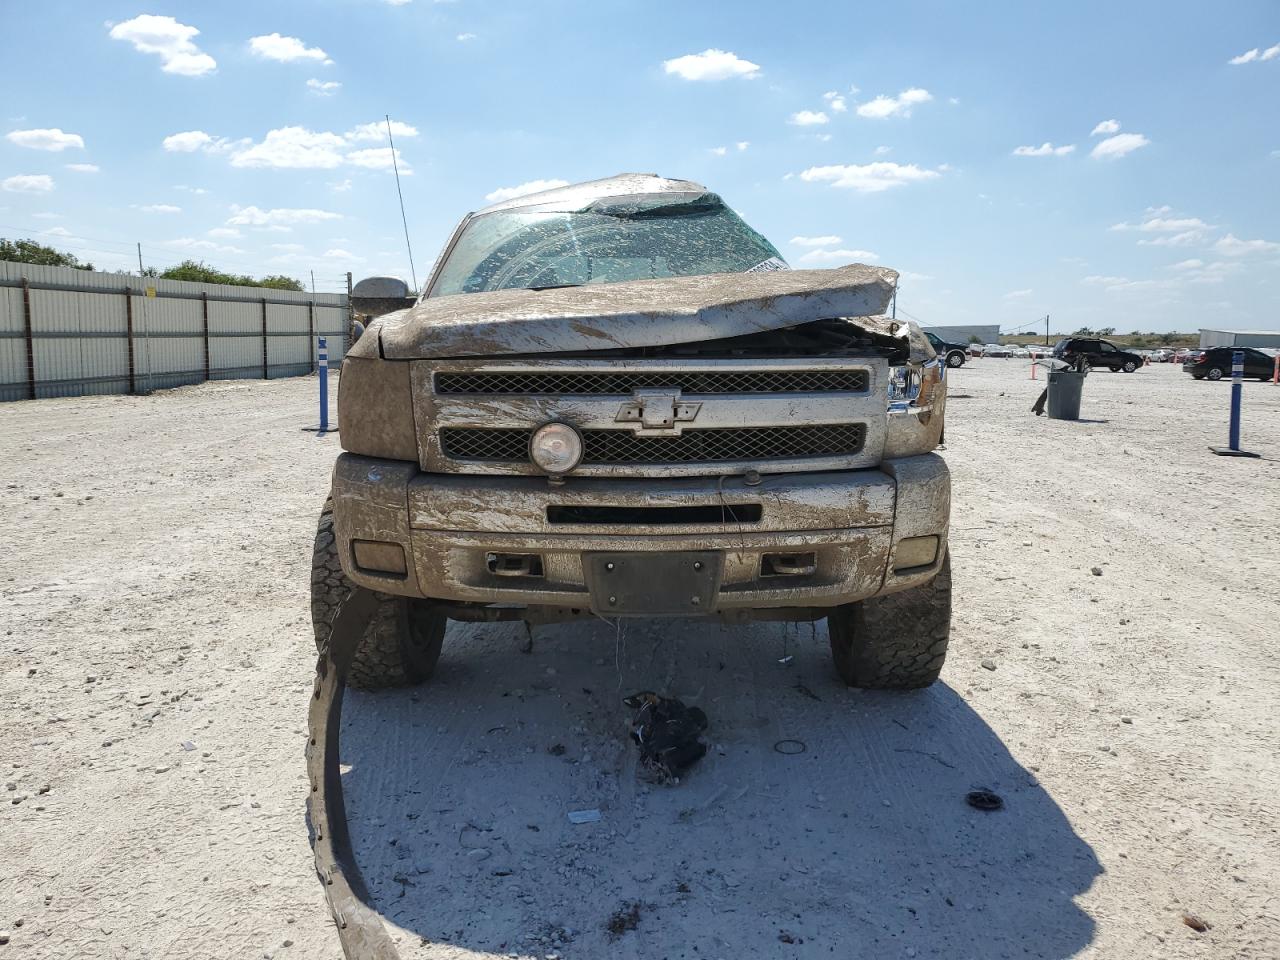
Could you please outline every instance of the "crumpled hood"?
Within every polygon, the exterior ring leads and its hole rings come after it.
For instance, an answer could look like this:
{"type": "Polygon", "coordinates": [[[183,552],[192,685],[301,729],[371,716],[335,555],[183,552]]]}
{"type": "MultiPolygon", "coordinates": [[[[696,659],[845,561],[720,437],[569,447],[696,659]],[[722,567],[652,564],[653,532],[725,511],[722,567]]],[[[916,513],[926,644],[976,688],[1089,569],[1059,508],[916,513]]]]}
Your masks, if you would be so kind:
{"type": "MultiPolygon", "coordinates": [[[[721,274],[599,284],[543,290],[508,290],[425,299],[411,308],[387,315],[371,326],[369,333],[377,332],[383,357],[392,360],[480,357],[649,347],[708,341],[785,328],[824,318],[851,318],[870,333],[905,338],[907,324],[881,316],[891,297],[899,274],[891,269],[856,264],[833,269],[721,274]]],[[[368,350],[374,338],[365,336],[360,343],[368,350]]]]}

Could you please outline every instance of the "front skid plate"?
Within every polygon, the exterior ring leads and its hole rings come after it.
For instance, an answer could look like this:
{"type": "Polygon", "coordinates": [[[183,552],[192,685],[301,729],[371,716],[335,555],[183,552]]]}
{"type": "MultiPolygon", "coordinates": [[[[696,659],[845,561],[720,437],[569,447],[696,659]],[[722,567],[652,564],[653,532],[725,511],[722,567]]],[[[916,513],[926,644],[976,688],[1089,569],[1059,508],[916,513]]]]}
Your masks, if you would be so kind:
{"type": "Polygon", "coordinates": [[[687,552],[604,552],[583,554],[584,572],[594,612],[603,616],[632,615],[690,615],[714,612],[723,568],[723,554],[717,551],[691,551],[687,552]]]}

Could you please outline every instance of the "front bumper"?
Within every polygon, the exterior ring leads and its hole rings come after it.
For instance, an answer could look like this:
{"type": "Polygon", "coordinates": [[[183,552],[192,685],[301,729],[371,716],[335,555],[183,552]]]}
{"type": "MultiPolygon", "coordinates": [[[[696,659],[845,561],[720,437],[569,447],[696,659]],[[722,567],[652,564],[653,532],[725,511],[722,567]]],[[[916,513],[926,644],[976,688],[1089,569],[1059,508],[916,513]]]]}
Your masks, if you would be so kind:
{"type": "Polygon", "coordinates": [[[950,487],[946,463],[936,454],[885,460],[878,469],[770,475],[749,486],[742,477],[647,479],[572,478],[557,487],[538,477],[450,476],[420,473],[417,464],[343,454],[335,465],[332,488],[338,546],[345,572],[356,583],[379,591],[456,603],[556,609],[568,615],[594,610],[583,558],[587,553],[717,551],[724,555],[719,587],[707,613],[793,608],[826,608],[920,585],[936,575],[946,550],[950,487]],[[397,544],[405,557],[403,573],[379,572],[358,566],[352,543],[378,544],[382,557],[397,544]],[[938,551],[932,564],[896,570],[895,554],[902,539],[938,536],[938,551]],[[802,571],[779,575],[764,562],[770,554],[813,555],[802,571]],[[495,569],[494,558],[505,554],[537,557],[533,572],[495,569]],[[682,508],[677,523],[668,514],[650,515],[645,511],[682,508]]]}

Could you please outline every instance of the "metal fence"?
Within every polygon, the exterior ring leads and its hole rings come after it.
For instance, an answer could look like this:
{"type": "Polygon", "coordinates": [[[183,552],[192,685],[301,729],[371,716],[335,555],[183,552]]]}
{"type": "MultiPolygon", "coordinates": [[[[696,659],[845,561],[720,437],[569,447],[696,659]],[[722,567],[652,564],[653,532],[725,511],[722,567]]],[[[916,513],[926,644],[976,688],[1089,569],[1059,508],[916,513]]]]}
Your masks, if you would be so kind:
{"type": "Polygon", "coordinates": [[[0,261],[0,401],[91,394],[140,393],[213,379],[272,378],[308,374],[316,369],[316,337],[328,336],[330,366],[339,364],[344,353],[349,316],[348,298],[341,294],[310,294],[262,288],[195,283],[0,261]]]}

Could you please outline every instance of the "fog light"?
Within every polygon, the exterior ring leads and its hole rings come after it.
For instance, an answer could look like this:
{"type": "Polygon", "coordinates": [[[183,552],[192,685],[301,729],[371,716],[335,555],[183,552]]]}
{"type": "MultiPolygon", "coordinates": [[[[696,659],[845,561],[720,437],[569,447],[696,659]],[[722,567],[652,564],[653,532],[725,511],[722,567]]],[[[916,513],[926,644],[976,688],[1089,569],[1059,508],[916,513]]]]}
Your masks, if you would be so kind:
{"type": "Polygon", "coordinates": [[[355,563],[360,570],[374,573],[404,576],[407,572],[405,554],[401,544],[391,542],[352,540],[352,546],[355,563]]]}
{"type": "Polygon", "coordinates": [[[530,444],[530,457],[537,466],[549,474],[561,474],[569,472],[580,463],[583,453],[583,442],[577,431],[569,424],[558,422],[552,422],[543,425],[533,433],[530,444]]]}
{"type": "Polygon", "coordinates": [[[930,566],[937,560],[940,538],[935,535],[929,536],[907,538],[898,542],[894,558],[894,573],[910,569],[930,566]]]}

